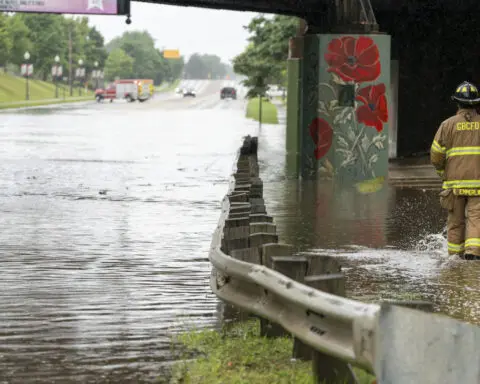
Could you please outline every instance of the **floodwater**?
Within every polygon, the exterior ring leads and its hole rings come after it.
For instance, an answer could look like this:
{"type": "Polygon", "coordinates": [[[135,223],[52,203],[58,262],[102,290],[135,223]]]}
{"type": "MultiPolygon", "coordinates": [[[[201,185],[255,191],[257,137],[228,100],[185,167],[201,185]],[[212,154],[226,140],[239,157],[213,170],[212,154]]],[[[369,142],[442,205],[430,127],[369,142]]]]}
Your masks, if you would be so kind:
{"type": "Polygon", "coordinates": [[[209,288],[210,265],[207,257],[211,238],[220,214],[220,203],[225,193],[234,158],[243,135],[256,133],[257,125],[244,119],[244,100],[219,100],[220,82],[196,82],[198,98],[160,97],[142,104],[111,103],[37,109],[0,115],[0,383],[132,383],[153,381],[161,372],[161,363],[170,358],[171,331],[192,323],[198,326],[215,326],[218,301],[209,288]]]}
{"type": "MultiPolygon", "coordinates": [[[[197,327],[217,327],[222,319],[219,303],[209,289],[210,264],[207,257],[212,235],[220,215],[220,202],[226,192],[235,153],[244,134],[257,134],[257,124],[244,119],[244,101],[219,101],[220,82],[196,82],[198,97],[190,100],[167,94],[143,104],[107,103],[0,113],[0,285],[0,383],[154,383],[162,373],[162,365],[171,359],[170,334],[193,324],[197,327]]],[[[376,299],[412,295],[434,301],[438,310],[479,324],[480,320],[480,264],[447,261],[441,232],[444,226],[444,214],[438,207],[436,193],[387,189],[372,196],[360,196],[307,183],[285,180],[284,127],[265,125],[259,134],[261,168],[268,212],[274,215],[281,241],[296,245],[303,252],[334,254],[342,259],[351,296],[376,299]]]]}
{"type": "Polygon", "coordinates": [[[446,222],[446,212],[439,207],[438,191],[393,188],[389,187],[370,195],[363,195],[351,190],[340,190],[328,184],[291,180],[285,178],[284,130],[266,126],[259,135],[261,166],[260,171],[264,181],[264,193],[268,212],[274,216],[281,242],[292,244],[301,252],[308,254],[324,254],[338,257],[347,277],[347,294],[360,300],[377,302],[384,299],[426,300],[434,303],[435,310],[456,318],[480,325],[480,262],[456,260],[448,257],[445,238],[443,234],[446,222]]]}

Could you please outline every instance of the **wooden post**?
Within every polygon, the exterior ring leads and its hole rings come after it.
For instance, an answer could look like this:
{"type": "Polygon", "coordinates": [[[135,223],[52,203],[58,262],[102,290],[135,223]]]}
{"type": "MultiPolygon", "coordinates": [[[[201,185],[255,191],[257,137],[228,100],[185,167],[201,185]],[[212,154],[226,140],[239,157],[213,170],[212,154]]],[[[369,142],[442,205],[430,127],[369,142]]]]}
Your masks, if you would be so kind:
{"type": "Polygon", "coordinates": [[[257,233],[261,233],[276,234],[276,225],[272,223],[264,222],[265,223],[259,222],[257,223],[250,223],[250,233],[252,234],[257,233]]]}
{"type": "Polygon", "coordinates": [[[250,197],[255,198],[262,198],[263,196],[263,184],[262,180],[258,177],[252,177],[250,181],[251,185],[251,191],[250,189],[251,194],[250,197]]]}
{"type": "Polygon", "coordinates": [[[237,217],[230,217],[225,220],[225,224],[223,233],[222,246],[222,251],[227,254],[230,254],[231,251],[237,249],[243,249],[249,247],[249,236],[250,234],[249,217],[244,215],[237,217]]]}
{"type": "Polygon", "coordinates": [[[234,190],[234,192],[228,195],[227,196],[229,200],[230,203],[239,202],[243,202],[248,203],[248,194],[243,192],[235,192],[234,190]]]}
{"type": "Polygon", "coordinates": [[[261,264],[261,257],[259,248],[246,248],[244,249],[239,249],[231,251],[231,256],[236,259],[254,264],[261,264]]]}
{"type": "Polygon", "coordinates": [[[266,207],[263,198],[255,198],[251,197],[250,196],[249,201],[251,205],[251,213],[254,214],[266,214],[266,207]]]}
{"type": "Polygon", "coordinates": [[[249,241],[250,239],[250,246],[253,247],[259,247],[265,244],[274,243],[278,243],[278,236],[277,234],[265,233],[253,233],[255,234],[250,234],[249,241]]]}
{"type": "MultiPolygon", "coordinates": [[[[288,256],[269,256],[269,262],[271,262],[272,269],[298,282],[303,282],[307,268],[307,259],[302,257],[288,256]]],[[[268,337],[277,337],[288,336],[291,334],[278,324],[263,320],[261,323],[261,335],[268,337]]],[[[283,252],[288,253],[292,251],[293,247],[285,245],[283,247],[283,252]]],[[[263,250],[264,251],[270,248],[272,251],[274,250],[269,243],[263,250]]],[[[281,248],[277,247],[276,249],[281,252],[281,248]]]]}
{"type": "Polygon", "coordinates": [[[250,214],[250,223],[273,223],[273,217],[263,213],[259,213],[261,214],[250,214]]]}
{"type": "MultiPolygon", "coordinates": [[[[336,358],[315,350],[300,341],[295,340],[294,349],[294,357],[304,360],[312,360],[313,370],[316,381],[316,383],[339,383],[354,384],[358,383],[354,373],[350,365],[336,358]]],[[[335,258],[330,256],[309,256],[308,274],[305,278],[305,284],[315,289],[328,293],[344,297],[345,295],[345,278],[341,270],[341,266],[335,258]]]]}
{"type": "MultiPolygon", "coordinates": [[[[260,247],[260,251],[262,263],[265,266],[272,269],[272,257],[288,256],[292,256],[294,249],[293,245],[283,244],[271,243],[269,244],[265,244],[260,247]]],[[[289,335],[281,326],[277,324],[261,318],[260,321],[260,332],[261,336],[268,337],[278,337],[282,336],[289,335]]]]}

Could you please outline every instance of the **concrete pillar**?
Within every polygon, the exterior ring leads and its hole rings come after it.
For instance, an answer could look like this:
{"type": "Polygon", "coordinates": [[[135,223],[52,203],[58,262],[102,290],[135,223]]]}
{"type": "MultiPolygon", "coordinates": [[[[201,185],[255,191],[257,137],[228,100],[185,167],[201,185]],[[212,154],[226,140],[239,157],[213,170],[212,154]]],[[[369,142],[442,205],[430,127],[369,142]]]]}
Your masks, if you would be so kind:
{"type": "Polygon", "coordinates": [[[388,177],[388,137],[390,117],[389,112],[390,88],[390,36],[385,34],[317,34],[304,36],[303,59],[301,63],[301,92],[300,135],[301,156],[300,165],[302,178],[311,179],[329,179],[344,185],[355,185],[364,192],[374,189],[388,177]]]}
{"type": "Polygon", "coordinates": [[[287,173],[291,176],[298,176],[300,167],[299,161],[300,155],[300,133],[299,129],[300,125],[300,83],[301,75],[300,71],[301,65],[301,59],[303,48],[303,37],[292,37],[289,42],[289,57],[287,63],[288,89],[287,94],[287,113],[286,136],[286,157],[287,173]]]}

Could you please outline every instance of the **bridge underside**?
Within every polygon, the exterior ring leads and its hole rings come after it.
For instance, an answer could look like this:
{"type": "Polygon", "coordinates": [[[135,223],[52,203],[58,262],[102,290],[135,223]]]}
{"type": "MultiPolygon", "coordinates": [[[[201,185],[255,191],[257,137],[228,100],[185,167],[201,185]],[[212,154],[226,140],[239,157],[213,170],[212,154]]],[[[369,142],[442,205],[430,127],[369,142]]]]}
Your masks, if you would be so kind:
{"type": "MultiPolygon", "coordinates": [[[[338,4],[355,3],[360,0],[133,0],[131,1],[180,6],[188,6],[204,8],[265,13],[271,13],[288,15],[301,17],[306,19],[315,24],[316,19],[315,15],[325,12],[326,9],[334,9],[338,4]]],[[[477,0],[439,0],[429,1],[407,0],[370,0],[374,11],[388,11],[395,12],[405,9],[409,12],[415,12],[420,10],[439,9],[451,11],[466,10],[473,10],[479,7],[477,0]]]]}

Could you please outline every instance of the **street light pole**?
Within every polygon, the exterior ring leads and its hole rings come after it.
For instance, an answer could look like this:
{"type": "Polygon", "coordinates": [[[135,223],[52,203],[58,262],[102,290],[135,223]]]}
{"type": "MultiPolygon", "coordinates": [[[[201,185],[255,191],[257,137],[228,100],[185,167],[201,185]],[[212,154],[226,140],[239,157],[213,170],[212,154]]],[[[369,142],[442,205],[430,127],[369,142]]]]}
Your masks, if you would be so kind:
{"type": "MultiPolygon", "coordinates": [[[[26,78],[26,100],[27,102],[30,98],[29,84],[30,64],[29,65],[30,54],[27,50],[24,55],[25,63],[23,66],[23,70],[22,71],[24,74],[26,78]]],[[[32,74],[33,72],[33,66],[32,68],[32,74]]]]}
{"type": "Polygon", "coordinates": [[[83,95],[82,94],[81,92],[82,88],[82,79],[84,75],[83,60],[81,59],[79,59],[78,64],[79,68],[78,66],[76,73],[77,77],[78,78],[80,83],[79,92],[79,96],[83,95]]]}
{"type": "Polygon", "coordinates": [[[63,77],[63,98],[65,101],[66,97],[66,89],[68,85],[67,80],[68,82],[68,77],[63,77]]]}
{"type": "Polygon", "coordinates": [[[60,58],[57,54],[54,59],[55,64],[54,65],[52,68],[52,75],[55,85],[55,98],[57,98],[59,97],[58,92],[58,80],[59,78],[62,74],[62,68],[59,64],[60,60],[60,58]]]}

